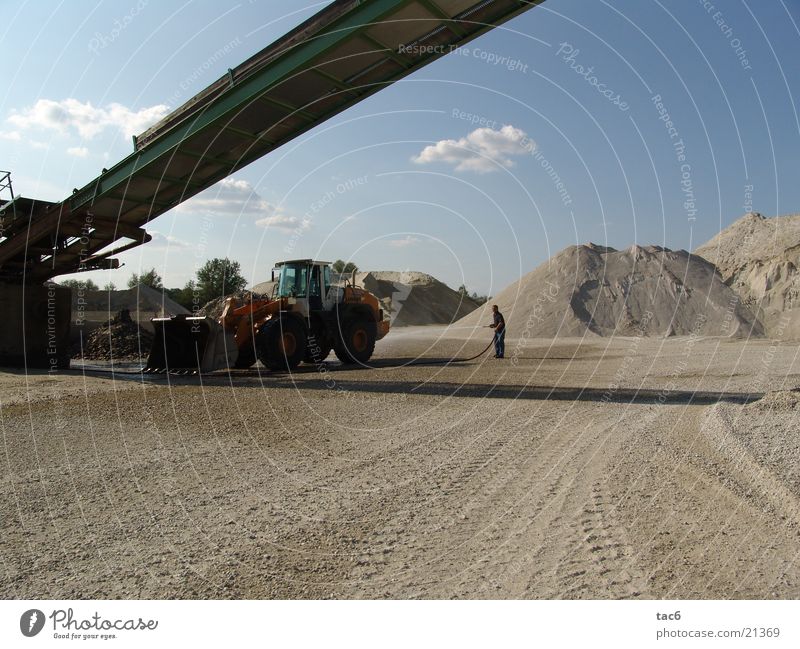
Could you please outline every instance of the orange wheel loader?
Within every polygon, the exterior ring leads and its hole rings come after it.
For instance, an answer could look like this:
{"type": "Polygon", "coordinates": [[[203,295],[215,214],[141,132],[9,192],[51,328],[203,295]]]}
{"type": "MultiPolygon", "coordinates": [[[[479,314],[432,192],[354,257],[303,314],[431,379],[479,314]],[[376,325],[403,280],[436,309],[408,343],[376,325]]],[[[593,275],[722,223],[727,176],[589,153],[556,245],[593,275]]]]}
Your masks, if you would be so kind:
{"type": "Polygon", "coordinates": [[[238,304],[236,298],[228,298],[219,320],[200,316],[182,316],[152,319],[155,337],[144,372],[204,373],[227,368],[249,368],[258,361],[271,370],[294,370],[301,362],[319,364],[333,351],[341,362],[349,364],[366,363],[372,355],[376,342],[389,332],[389,322],[374,295],[355,284],[355,275],[342,286],[331,285],[331,263],[306,259],[279,262],[272,273],[277,282],[270,298],[238,304]]]}

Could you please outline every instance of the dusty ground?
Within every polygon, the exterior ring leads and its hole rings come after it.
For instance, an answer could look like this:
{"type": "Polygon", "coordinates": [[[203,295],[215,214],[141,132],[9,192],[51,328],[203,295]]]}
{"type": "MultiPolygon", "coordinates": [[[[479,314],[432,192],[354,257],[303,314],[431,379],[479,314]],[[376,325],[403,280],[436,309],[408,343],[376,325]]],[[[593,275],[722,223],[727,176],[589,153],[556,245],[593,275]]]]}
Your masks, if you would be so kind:
{"type": "MultiPolygon", "coordinates": [[[[460,365],[340,369],[332,356],[322,374],[313,367],[293,376],[245,372],[194,379],[138,379],[75,371],[60,375],[0,373],[0,514],[0,592],[6,598],[286,598],[309,597],[366,598],[799,598],[800,590],[800,442],[798,432],[800,365],[797,345],[687,338],[594,340],[507,341],[507,360],[484,359],[460,365]],[[767,391],[765,400],[742,405],[767,391]]],[[[441,329],[397,330],[378,347],[381,358],[444,357],[477,353],[485,340],[436,339],[441,329]]]]}

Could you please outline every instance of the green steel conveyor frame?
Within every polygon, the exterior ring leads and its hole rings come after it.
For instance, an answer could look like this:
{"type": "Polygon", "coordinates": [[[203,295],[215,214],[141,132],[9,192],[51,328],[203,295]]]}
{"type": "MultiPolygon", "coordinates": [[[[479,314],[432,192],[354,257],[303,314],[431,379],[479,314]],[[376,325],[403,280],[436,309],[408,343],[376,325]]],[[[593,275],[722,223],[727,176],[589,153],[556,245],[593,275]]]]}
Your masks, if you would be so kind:
{"type": "Polygon", "coordinates": [[[544,0],[338,0],[234,69],[134,140],[134,152],[60,203],[30,201],[28,214],[0,215],[0,282],[41,282],[61,274],[101,268],[115,268],[120,264],[112,255],[151,240],[143,228],[149,221],[345,109],[544,0]],[[120,239],[132,240],[111,250],[105,249],[120,239]]]}

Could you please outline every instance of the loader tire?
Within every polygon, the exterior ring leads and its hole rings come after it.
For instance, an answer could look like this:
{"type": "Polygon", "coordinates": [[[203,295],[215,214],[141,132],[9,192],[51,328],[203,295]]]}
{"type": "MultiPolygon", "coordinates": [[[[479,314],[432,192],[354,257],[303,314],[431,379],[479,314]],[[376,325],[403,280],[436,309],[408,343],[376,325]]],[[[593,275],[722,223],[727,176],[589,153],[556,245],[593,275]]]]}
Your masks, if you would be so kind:
{"type": "Polygon", "coordinates": [[[332,350],[332,345],[328,341],[322,342],[317,337],[309,336],[305,353],[304,362],[308,364],[318,364],[323,362],[329,355],[332,350]]]}
{"type": "Polygon", "coordinates": [[[377,327],[374,322],[364,319],[357,319],[345,323],[341,329],[340,336],[335,345],[334,350],[338,359],[344,364],[362,364],[367,362],[371,357],[375,347],[377,327]]]}
{"type": "Polygon", "coordinates": [[[303,360],[306,350],[306,336],[303,326],[295,319],[291,317],[284,317],[268,324],[262,328],[258,335],[257,342],[258,358],[268,369],[279,371],[295,369],[303,360]]]}

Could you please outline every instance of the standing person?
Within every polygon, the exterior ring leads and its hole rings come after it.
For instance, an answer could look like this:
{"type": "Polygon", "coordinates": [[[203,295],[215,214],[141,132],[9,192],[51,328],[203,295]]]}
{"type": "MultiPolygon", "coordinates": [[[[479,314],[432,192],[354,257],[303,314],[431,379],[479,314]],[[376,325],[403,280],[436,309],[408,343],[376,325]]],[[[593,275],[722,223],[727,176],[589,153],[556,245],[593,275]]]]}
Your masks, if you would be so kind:
{"type": "Polygon", "coordinates": [[[500,313],[497,305],[492,305],[493,321],[493,325],[488,325],[495,330],[494,334],[495,358],[504,358],[505,321],[502,313],[500,313]]]}

